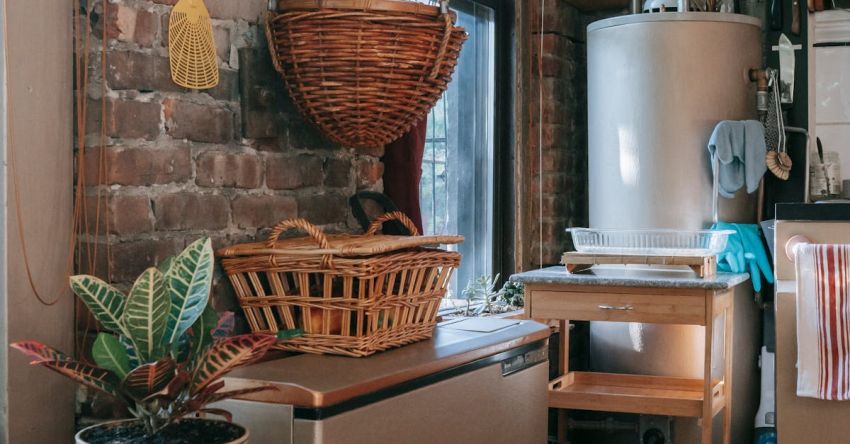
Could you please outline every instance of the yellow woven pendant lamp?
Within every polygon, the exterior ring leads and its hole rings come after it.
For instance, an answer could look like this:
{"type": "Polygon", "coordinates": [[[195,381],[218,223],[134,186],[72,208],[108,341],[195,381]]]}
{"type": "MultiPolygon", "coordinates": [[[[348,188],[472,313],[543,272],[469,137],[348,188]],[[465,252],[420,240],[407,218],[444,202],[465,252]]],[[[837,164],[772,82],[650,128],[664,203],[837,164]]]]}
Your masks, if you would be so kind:
{"type": "Polygon", "coordinates": [[[208,89],[217,86],[219,82],[219,73],[217,61],[217,55],[209,13],[202,0],[180,0],[172,10],[169,22],[169,51],[171,75],[174,82],[183,87],[194,89],[208,89]]]}

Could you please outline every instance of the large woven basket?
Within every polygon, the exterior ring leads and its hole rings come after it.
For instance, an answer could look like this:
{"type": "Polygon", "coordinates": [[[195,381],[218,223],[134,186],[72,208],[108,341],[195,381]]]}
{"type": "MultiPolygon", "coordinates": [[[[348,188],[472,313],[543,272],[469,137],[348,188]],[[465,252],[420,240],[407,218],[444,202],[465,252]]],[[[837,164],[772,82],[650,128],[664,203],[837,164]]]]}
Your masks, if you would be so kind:
{"type": "Polygon", "coordinates": [[[344,146],[355,148],[376,148],[395,141],[428,113],[446,89],[454,71],[461,47],[467,36],[463,28],[454,26],[454,15],[443,8],[410,2],[389,0],[278,0],[278,12],[267,15],[267,36],[275,68],[280,72],[297,107],[331,139],[344,146]]]}
{"type": "Polygon", "coordinates": [[[460,243],[462,236],[418,236],[412,222],[401,213],[395,212],[377,218],[364,236],[327,235],[304,219],[285,220],[275,226],[267,242],[238,245],[222,249],[217,252],[233,286],[249,324],[254,332],[274,334],[282,330],[303,329],[304,335],[278,343],[277,349],[359,357],[432,337],[440,299],[444,296],[453,271],[460,265],[460,253],[424,247],[428,245],[460,243]],[[400,220],[415,236],[375,235],[382,223],[389,220],[400,220]],[[308,237],[277,240],[282,232],[297,228],[308,233],[308,237]]]}

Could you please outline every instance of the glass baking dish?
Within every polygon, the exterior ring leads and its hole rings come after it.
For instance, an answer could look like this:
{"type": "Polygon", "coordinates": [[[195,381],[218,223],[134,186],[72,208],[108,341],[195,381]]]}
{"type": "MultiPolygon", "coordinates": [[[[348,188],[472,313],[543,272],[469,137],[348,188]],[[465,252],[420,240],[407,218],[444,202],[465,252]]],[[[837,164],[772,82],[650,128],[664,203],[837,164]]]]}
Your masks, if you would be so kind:
{"type": "Polygon", "coordinates": [[[571,233],[576,250],[581,253],[645,256],[715,256],[724,250],[732,230],[680,230],[658,229],[635,230],[605,229],[572,228],[566,230],[571,233]]]}

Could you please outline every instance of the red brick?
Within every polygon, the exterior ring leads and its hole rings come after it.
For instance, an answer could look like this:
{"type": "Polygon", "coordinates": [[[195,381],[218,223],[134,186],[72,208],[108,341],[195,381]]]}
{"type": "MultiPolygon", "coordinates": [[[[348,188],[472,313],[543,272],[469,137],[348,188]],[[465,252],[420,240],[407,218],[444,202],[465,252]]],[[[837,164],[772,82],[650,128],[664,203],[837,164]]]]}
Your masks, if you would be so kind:
{"type": "Polygon", "coordinates": [[[235,198],[232,203],[232,214],[233,222],[238,228],[247,229],[259,229],[272,227],[280,220],[297,217],[297,203],[294,197],[288,196],[250,195],[242,195],[235,198]]]}
{"type": "Polygon", "coordinates": [[[215,230],[225,228],[228,223],[229,203],[224,196],[216,195],[196,194],[187,192],[172,194],[167,194],[156,197],[154,201],[154,211],[156,218],[156,230],[215,230]]]}
{"type": "MultiPolygon", "coordinates": [[[[170,148],[103,148],[104,155],[103,161],[105,165],[104,183],[110,185],[145,186],[187,181],[191,175],[190,149],[186,146],[170,148]]],[[[85,155],[86,183],[90,185],[97,184],[99,175],[100,149],[89,149],[85,155]]]]}
{"type": "Polygon", "coordinates": [[[233,139],[234,129],[234,115],[232,111],[213,104],[200,104],[169,98],[162,102],[166,121],[165,125],[168,134],[177,139],[187,139],[200,142],[213,143],[227,143],[233,139]]]}
{"type": "Polygon", "coordinates": [[[338,188],[343,187],[347,187],[350,185],[352,176],[352,160],[345,158],[329,158],[325,160],[324,168],[325,174],[325,186],[338,188]]]}
{"type": "Polygon", "coordinates": [[[303,155],[279,157],[268,157],[266,161],[266,182],[268,187],[272,189],[295,189],[321,185],[323,178],[323,162],[321,158],[313,155],[303,154],[303,155]]]}
{"type": "Polygon", "coordinates": [[[248,188],[258,188],[262,182],[262,168],[258,156],[253,154],[244,154],[209,151],[201,154],[196,162],[197,177],[196,181],[197,185],[205,187],[225,187],[248,188]]]}
{"type": "MultiPolygon", "coordinates": [[[[161,119],[160,114],[161,108],[159,103],[119,99],[107,99],[106,106],[106,123],[105,128],[107,136],[115,138],[155,140],[159,135],[161,119]]],[[[88,127],[88,134],[98,134],[101,130],[101,102],[97,100],[90,100],[88,106],[89,112],[88,127]]]]}
{"type": "Polygon", "coordinates": [[[112,265],[110,269],[110,277],[116,282],[132,283],[146,269],[162,262],[165,258],[178,254],[184,246],[183,239],[168,238],[166,239],[149,239],[117,243],[110,247],[112,265]]]}
{"type": "Polygon", "coordinates": [[[94,196],[87,197],[86,204],[87,222],[92,235],[96,231],[102,235],[108,231],[109,234],[128,235],[146,233],[153,230],[153,222],[149,197],[144,195],[121,195],[109,194],[100,197],[94,196]]]}
{"type": "Polygon", "coordinates": [[[320,225],[344,222],[348,218],[349,210],[348,201],[345,195],[333,193],[312,194],[299,196],[297,200],[299,217],[304,218],[314,224],[320,225]]]}
{"type": "Polygon", "coordinates": [[[107,83],[112,90],[130,90],[151,91],[172,92],[185,91],[185,89],[174,83],[171,78],[168,58],[132,51],[109,51],[107,55],[107,83]]]}
{"type": "Polygon", "coordinates": [[[98,4],[99,19],[94,28],[94,34],[100,38],[104,23],[107,27],[108,37],[121,41],[135,43],[142,47],[151,47],[155,40],[159,20],[156,14],[148,11],[114,3],[108,3],[106,19],[102,20],[103,4],[98,4]]]}
{"type": "Polygon", "coordinates": [[[358,187],[374,185],[382,179],[384,168],[384,164],[377,159],[368,157],[362,157],[357,159],[356,163],[358,182],[358,187]]]}
{"type": "MultiPolygon", "coordinates": [[[[168,58],[135,51],[116,51],[108,51],[107,58],[107,83],[112,90],[138,90],[144,92],[156,91],[161,92],[187,92],[191,91],[178,85],[172,80],[168,58]]],[[[238,90],[238,71],[220,69],[220,84],[203,92],[216,99],[222,100],[233,101],[237,99],[236,94],[238,90]]]]}
{"type": "Polygon", "coordinates": [[[136,17],[133,39],[139,46],[148,48],[153,46],[158,32],[159,18],[156,14],[143,10],[138,10],[136,17]]]}

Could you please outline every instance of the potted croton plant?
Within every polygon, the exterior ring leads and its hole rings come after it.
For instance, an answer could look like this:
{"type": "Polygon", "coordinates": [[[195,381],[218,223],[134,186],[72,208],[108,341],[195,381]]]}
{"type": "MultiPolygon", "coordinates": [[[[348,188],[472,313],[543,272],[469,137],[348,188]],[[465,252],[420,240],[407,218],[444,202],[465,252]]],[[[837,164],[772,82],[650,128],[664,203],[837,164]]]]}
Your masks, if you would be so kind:
{"type": "Polygon", "coordinates": [[[232,369],[259,359],[277,339],[273,336],[254,334],[218,338],[219,317],[208,304],[214,261],[210,239],[202,239],[193,243],[177,256],[167,260],[157,268],[149,268],[141,274],[127,295],[96,277],[84,275],[71,277],[71,286],[106,330],[98,334],[92,349],[95,366],[76,361],[58,351],[35,341],[14,342],[11,346],[33,358],[32,364],[51,369],[91,388],[105,392],[123,401],[135,418],[97,425],[80,431],[76,437],[77,443],[247,443],[248,432],[231,422],[196,418],[198,413],[211,413],[230,419],[226,411],[207,408],[207,405],[236,395],[271,389],[265,386],[243,390],[225,391],[221,377],[232,369]]]}

